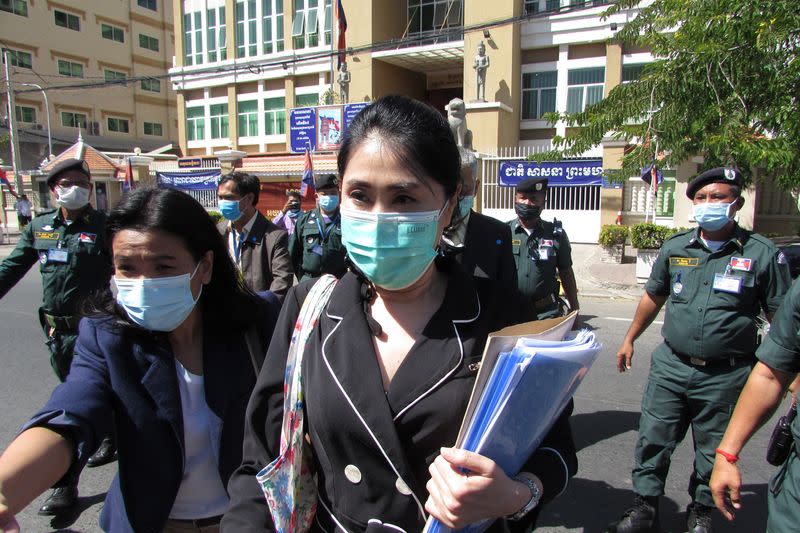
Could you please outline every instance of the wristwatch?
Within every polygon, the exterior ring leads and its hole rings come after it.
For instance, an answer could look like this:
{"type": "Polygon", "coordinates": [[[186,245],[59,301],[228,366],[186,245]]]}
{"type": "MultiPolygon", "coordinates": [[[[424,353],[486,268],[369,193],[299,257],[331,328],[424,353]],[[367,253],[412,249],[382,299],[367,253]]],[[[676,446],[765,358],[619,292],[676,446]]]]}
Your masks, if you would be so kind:
{"type": "Polygon", "coordinates": [[[532,474],[521,472],[512,479],[522,483],[527,486],[531,493],[531,498],[520,510],[513,514],[505,517],[507,520],[516,521],[520,520],[524,517],[539,504],[542,494],[542,493],[539,487],[532,478],[532,474]]]}

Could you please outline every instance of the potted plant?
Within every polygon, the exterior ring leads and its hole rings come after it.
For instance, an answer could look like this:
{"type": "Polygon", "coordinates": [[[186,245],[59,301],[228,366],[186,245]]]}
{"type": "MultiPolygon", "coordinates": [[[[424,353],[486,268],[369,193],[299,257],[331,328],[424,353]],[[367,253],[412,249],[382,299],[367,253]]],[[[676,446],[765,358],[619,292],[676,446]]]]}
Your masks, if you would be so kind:
{"type": "Polygon", "coordinates": [[[665,240],[678,231],[677,229],[662,226],[652,223],[641,223],[633,225],[630,229],[631,245],[637,249],[636,276],[638,282],[643,283],[649,278],[653,265],[658,255],[659,250],[665,240]]]}
{"type": "Polygon", "coordinates": [[[621,225],[604,225],[601,230],[598,239],[598,243],[602,249],[601,261],[605,263],[622,263],[624,255],[624,248],[629,232],[629,227],[621,225]]]}

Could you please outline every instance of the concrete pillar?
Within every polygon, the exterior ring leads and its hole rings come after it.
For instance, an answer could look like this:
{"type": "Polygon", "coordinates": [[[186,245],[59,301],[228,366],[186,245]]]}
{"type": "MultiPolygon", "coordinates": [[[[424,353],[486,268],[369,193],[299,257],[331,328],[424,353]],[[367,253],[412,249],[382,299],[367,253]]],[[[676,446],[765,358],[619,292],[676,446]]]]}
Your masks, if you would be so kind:
{"type": "MultiPolygon", "coordinates": [[[[621,188],[601,188],[601,225],[610,225],[615,223],[618,212],[623,211],[624,201],[624,186],[621,188]]],[[[605,140],[602,142],[603,148],[603,169],[617,169],[621,168],[622,160],[626,143],[625,141],[605,140]]]]}
{"type": "Polygon", "coordinates": [[[225,0],[225,5],[226,21],[225,25],[226,31],[226,43],[227,59],[232,59],[236,58],[236,43],[235,39],[236,25],[236,19],[235,0],[225,0]]]}
{"type": "Polygon", "coordinates": [[[129,157],[130,163],[134,173],[134,179],[137,185],[141,185],[145,186],[154,185],[154,181],[150,175],[150,164],[153,162],[154,158],[147,156],[135,155],[129,157]]]}
{"type": "Polygon", "coordinates": [[[228,106],[229,136],[231,148],[238,149],[238,108],[236,96],[237,96],[236,85],[232,84],[227,86],[228,106]]]}
{"type": "Polygon", "coordinates": [[[178,140],[181,153],[185,156],[188,152],[187,144],[185,98],[184,93],[180,92],[176,92],[176,112],[178,128],[178,140]]]}
{"type": "Polygon", "coordinates": [[[286,123],[285,127],[286,135],[286,151],[291,151],[291,137],[289,115],[289,110],[294,107],[295,95],[295,81],[293,77],[288,77],[284,79],[285,93],[285,106],[286,110],[285,117],[286,123]]]}
{"type": "Polygon", "coordinates": [[[177,67],[182,67],[184,64],[184,50],[183,46],[184,32],[183,9],[183,0],[172,0],[174,25],[174,43],[175,65],[177,67]]]}
{"type": "Polygon", "coordinates": [[[622,55],[622,46],[618,43],[606,43],[606,65],[605,74],[604,97],[607,97],[611,90],[621,83],[622,55]]]}
{"type": "Polygon", "coordinates": [[[233,171],[236,167],[238,162],[242,159],[247,156],[247,153],[243,151],[233,150],[222,150],[213,154],[219,159],[222,175],[233,171]]]}

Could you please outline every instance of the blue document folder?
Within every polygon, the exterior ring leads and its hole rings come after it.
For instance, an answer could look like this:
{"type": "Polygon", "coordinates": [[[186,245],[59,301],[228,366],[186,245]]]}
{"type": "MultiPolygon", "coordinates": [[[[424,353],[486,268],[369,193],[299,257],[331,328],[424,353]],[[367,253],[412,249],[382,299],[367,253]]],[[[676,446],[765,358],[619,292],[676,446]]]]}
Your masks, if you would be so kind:
{"type": "MultiPolygon", "coordinates": [[[[474,410],[468,413],[465,423],[466,430],[459,440],[458,447],[489,457],[509,476],[515,476],[527,460],[539,446],[585,376],[601,349],[593,333],[584,330],[568,334],[563,340],[557,341],[532,338],[519,338],[511,350],[498,353],[488,376],[483,383],[474,410]]],[[[434,519],[429,519],[424,533],[442,533],[452,531],[434,519]]],[[[493,521],[487,520],[460,530],[464,532],[477,533],[486,529],[493,521]]]]}

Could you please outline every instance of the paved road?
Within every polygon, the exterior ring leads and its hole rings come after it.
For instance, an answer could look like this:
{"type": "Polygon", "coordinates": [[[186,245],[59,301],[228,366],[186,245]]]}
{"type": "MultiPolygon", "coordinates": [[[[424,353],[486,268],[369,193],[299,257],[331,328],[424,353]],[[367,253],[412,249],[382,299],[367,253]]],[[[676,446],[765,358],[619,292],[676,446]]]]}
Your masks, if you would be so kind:
{"type": "MultiPolygon", "coordinates": [[[[562,532],[600,532],[631,502],[630,475],[641,397],[649,363],[649,353],[660,339],[656,324],[637,342],[637,355],[631,372],[619,376],[614,366],[614,355],[635,308],[635,302],[583,299],[582,304],[587,314],[587,323],[596,330],[605,347],[601,356],[576,395],[576,412],[573,421],[579,452],[580,470],[566,492],[543,513],[538,531],[551,533],[562,532]]],[[[49,366],[35,312],[41,293],[38,271],[34,268],[0,303],[0,406],[0,446],[5,447],[23,421],[42,405],[57,382],[49,366]]],[[[39,532],[62,528],[72,531],[99,531],[97,519],[106,490],[116,470],[115,464],[95,469],[86,469],[80,481],[82,514],[55,523],[35,515],[43,496],[18,516],[24,531],[39,532]]],[[[765,428],[757,435],[743,454],[741,463],[746,484],[743,501],[745,510],[734,527],[717,520],[718,531],[749,533],[764,530],[766,484],[772,468],[763,461],[769,429],[765,428]]],[[[692,449],[690,439],[677,449],[665,497],[662,501],[662,527],[665,532],[681,532],[685,530],[683,510],[688,501],[685,489],[692,460],[692,449]]]]}

